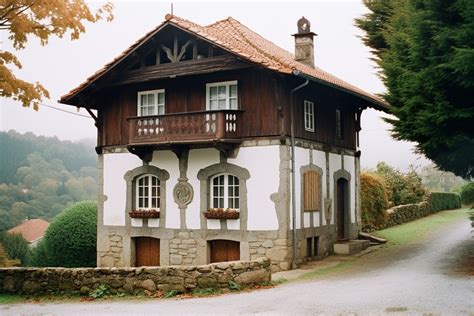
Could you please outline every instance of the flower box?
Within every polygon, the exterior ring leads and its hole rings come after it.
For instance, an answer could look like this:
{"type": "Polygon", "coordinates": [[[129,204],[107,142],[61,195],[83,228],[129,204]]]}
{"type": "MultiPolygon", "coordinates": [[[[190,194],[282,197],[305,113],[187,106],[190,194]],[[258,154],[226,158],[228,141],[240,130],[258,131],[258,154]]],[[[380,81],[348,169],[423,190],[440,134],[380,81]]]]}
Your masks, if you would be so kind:
{"type": "Polygon", "coordinates": [[[137,209],[139,210],[135,210],[129,211],[129,216],[132,218],[160,218],[160,214],[159,210],[153,209],[137,209]]]}
{"type": "Polygon", "coordinates": [[[205,212],[203,213],[206,219],[238,219],[240,214],[239,210],[234,209],[226,208],[228,209],[220,208],[212,208],[205,212]]]}

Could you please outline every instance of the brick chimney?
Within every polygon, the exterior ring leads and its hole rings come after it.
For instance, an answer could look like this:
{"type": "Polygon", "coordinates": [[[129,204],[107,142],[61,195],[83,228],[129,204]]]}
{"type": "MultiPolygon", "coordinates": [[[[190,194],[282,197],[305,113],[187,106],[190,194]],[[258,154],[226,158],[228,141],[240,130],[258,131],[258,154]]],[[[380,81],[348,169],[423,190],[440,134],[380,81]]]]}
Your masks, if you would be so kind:
{"type": "Polygon", "coordinates": [[[318,35],[310,31],[310,23],[304,16],[298,20],[297,25],[298,29],[298,33],[292,35],[295,37],[295,60],[314,68],[314,50],[313,37],[318,35]]]}

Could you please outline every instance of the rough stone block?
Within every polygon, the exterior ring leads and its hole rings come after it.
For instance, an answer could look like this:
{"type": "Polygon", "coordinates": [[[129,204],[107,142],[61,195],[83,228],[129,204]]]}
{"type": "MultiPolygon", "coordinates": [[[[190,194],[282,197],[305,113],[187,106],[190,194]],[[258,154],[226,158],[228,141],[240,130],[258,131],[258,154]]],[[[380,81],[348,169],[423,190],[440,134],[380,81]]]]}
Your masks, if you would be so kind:
{"type": "Polygon", "coordinates": [[[181,265],[183,261],[183,259],[181,255],[172,254],[171,256],[170,254],[170,264],[173,265],[181,265]]]}
{"type": "Polygon", "coordinates": [[[272,248],[267,250],[266,255],[271,261],[274,261],[279,262],[284,261],[287,255],[287,251],[286,249],[276,248],[272,248]]]}
{"type": "Polygon", "coordinates": [[[274,244],[272,240],[267,240],[262,243],[262,247],[266,248],[270,248],[273,247],[274,244]]]}
{"type": "Polygon", "coordinates": [[[237,283],[245,285],[250,284],[254,284],[259,283],[266,282],[270,281],[271,276],[270,272],[264,269],[258,269],[260,270],[245,272],[236,277],[235,280],[237,283]]]}
{"type": "Polygon", "coordinates": [[[178,235],[180,238],[187,239],[189,238],[189,232],[179,232],[178,235]]]}
{"type": "Polygon", "coordinates": [[[140,287],[144,289],[145,290],[150,291],[152,292],[156,290],[156,286],[154,281],[150,279],[146,279],[148,280],[145,280],[140,283],[140,287]]]}
{"type": "Polygon", "coordinates": [[[196,240],[192,239],[185,239],[181,242],[184,244],[190,245],[194,245],[196,244],[196,240]]]}
{"type": "Polygon", "coordinates": [[[266,249],[262,247],[259,247],[257,251],[258,254],[264,255],[266,253],[266,249]]]}

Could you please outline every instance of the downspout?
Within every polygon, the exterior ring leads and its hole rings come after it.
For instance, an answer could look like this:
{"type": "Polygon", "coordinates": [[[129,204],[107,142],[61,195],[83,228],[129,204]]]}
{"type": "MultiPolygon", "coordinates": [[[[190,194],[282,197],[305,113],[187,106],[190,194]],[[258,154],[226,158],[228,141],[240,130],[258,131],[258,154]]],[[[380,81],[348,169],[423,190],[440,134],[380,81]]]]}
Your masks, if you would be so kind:
{"type": "MultiPolygon", "coordinates": [[[[292,270],[297,268],[296,262],[297,252],[297,241],[296,218],[296,200],[295,189],[296,185],[295,174],[295,147],[294,124],[294,100],[293,96],[295,92],[299,90],[308,85],[309,79],[305,78],[305,82],[292,89],[290,93],[290,103],[291,107],[290,114],[290,127],[291,149],[291,169],[292,173],[291,182],[291,190],[292,212],[292,217],[293,239],[293,251],[292,270]]],[[[292,75],[299,76],[300,72],[296,70],[294,70],[292,75]]]]}

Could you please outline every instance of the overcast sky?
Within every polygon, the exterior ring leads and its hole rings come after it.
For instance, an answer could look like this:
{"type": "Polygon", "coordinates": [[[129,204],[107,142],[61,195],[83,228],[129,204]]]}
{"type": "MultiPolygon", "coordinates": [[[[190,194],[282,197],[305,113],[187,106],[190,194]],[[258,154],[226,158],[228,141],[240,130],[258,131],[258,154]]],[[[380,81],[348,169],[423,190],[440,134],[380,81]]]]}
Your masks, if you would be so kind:
{"type": "MultiPolygon", "coordinates": [[[[71,41],[66,37],[62,39],[52,38],[47,46],[41,47],[37,40],[33,39],[27,44],[27,48],[16,53],[24,67],[21,71],[16,71],[17,76],[28,81],[39,81],[50,91],[51,100],[44,100],[44,104],[72,112],[78,115],[66,113],[43,106],[36,112],[31,108],[23,108],[9,99],[0,99],[0,131],[14,129],[22,133],[30,131],[36,134],[50,136],[56,135],[61,139],[75,140],[96,137],[96,131],[93,120],[79,115],[87,115],[85,111],[76,112],[76,108],[56,103],[60,96],[77,86],[96,71],[115,57],[146,33],[164,21],[165,14],[170,12],[170,2],[159,1],[114,1],[114,21],[110,23],[102,22],[87,25],[87,30],[78,41],[71,41]]],[[[358,37],[362,33],[354,25],[354,19],[367,12],[361,1],[326,1],[306,2],[207,2],[203,3],[174,1],[174,14],[200,24],[206,25],[231,16],[261,35],[287,50],[294,52],[294,39],[291,35],[297,32],[296,22],[303,14],[310,22],[312,31],[318,34],[315,40],[315,65],[371,93],[380,93],[384,91],[384,86],[376,75],[374,63],[370,61],[370,53],[358,37]]],[[[413,145],[406,142],[395,141],[390,137],[389,126],[379,118],[385,114],[372,110],[365,110],[362,116],[361,148],[362,152],[361,162],[363,167],[374,167],[378,161],[384,161],[405,171],[410,164],[417,166],[428,164],[427,160],[413,153],[413,145]]],[[[2,36],[3,49],[12,50],[3,31],[2,36]]],[[[95,1],[91,6],[98,6],[95,1]]]]}

